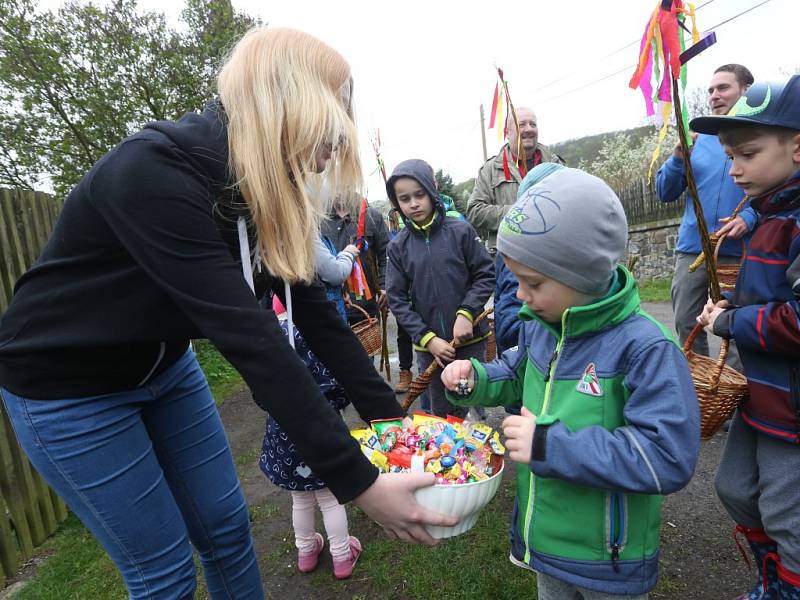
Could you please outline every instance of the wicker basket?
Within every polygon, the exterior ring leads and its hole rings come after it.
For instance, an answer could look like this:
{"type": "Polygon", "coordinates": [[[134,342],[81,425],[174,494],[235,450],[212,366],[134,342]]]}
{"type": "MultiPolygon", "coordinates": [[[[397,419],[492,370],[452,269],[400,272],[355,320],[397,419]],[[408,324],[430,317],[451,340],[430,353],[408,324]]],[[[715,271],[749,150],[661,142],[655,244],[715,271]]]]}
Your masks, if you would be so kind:
{"type": "Polygon", "coordinates": [[[683,349],[688,361],[699,404],[701,425],[701,439],[709,439],[731,415],[747,393],[747,381],[743,375],[725,363],[728,352],[729,340],[722,338],[719,358],[715,359],[694,353],[691,348],[697,335],[702,331],[703,327],[697,323],[686,341],[683,349]]]}
{"type": "Polygon", "coordinates": [[[362,312],[365,318],[351,326],[351,328],[361,343],[367,353],[371,356],[380,353],[382,343],[379,320],[375,317],[370,316],[368,312],[354,302],[351,306],[362,312]]]}
{"type": "Polygon", "coordinates": [[[713,238],[715,242],[714,257],[714,262],[716,265],[716,271],[721,293],[734,290],[740,267],[745,256],[745,245],[744,240],[740,240],[742,247],[741,260],[737,263],[720,264],[718,260],[719,251],[727,236],[724,235],[718,239],[713,238]]]}

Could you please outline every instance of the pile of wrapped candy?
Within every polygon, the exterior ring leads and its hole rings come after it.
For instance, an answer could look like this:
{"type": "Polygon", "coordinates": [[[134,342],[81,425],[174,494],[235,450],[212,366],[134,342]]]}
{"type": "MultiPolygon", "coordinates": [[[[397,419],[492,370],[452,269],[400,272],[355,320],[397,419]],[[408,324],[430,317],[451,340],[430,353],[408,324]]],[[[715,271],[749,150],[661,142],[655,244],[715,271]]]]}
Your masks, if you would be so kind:
{"type": "Polygon", "coordinates": [[[436,474],[436,484],[462,484],[485,480],[495,473],[499,463],[495,456],[502,456],[505,452],[498,433],[485,423],[466,421],[450,416],[446,419],[418,412],[413,415],[413,425],[405,427],[402,420],[372,420],[370,428],[352,430],[351,434],[358,440],[365,455],[383,472],[431,472],[436,474]]]}

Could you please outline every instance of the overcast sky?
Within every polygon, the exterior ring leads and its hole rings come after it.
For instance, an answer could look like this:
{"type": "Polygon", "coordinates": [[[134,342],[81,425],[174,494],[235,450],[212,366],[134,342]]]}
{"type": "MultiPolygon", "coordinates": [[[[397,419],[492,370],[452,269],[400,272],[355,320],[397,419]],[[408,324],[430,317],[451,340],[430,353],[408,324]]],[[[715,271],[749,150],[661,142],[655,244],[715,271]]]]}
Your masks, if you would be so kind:
{"type": "MultiPolygon", "coordinates": [[[[475,176],[483,161],[479,115],[480,103],[486,108],[487,120],[496,78],[495,64],[504,69],[514,105],[533,107],[538,116],[541,142],[552,143],[601,132],[642,125],[646,111],[640,93],[627,87],[637,59],[639,39],[657,0],[618,0],[614,2],[583,0],[481,2],[441,0],[386,0],[375,2],[316,0],[269,2],[258,0],[233,0],[234,7],[276,26],[294,27],[315,35],[342,53],[352,66],[355,80],[355,103],[360,130],[365,171],[370,174],[376,165],[368,135],[380,127],[383,157],[389,172],[401,159],[422,158],[451,174],[456,183],[475,176]]],[[[749,67],[757,79],[780,79],[800,66],[795,33],[800,17],[800,0],[697,0],[698,28],[705,31],[752,7],[757,8],[715,29],[718,42],[689,63],[688,87],[706,86],[716,66],[736,61],[749,67]]],[[[164,11],[175,20],[184,3],[159,0],[138,0],[141,8],[164,11]]],[[[382,182],[375,174],[367,179],[371,201],[386,197],[382,182]]],[[[489,156],[500,147],[494,130],[486,131],[489,156]]],[[[48,0],[39,3],[44,9],[60,6],[60,1],[48,0]]]]}

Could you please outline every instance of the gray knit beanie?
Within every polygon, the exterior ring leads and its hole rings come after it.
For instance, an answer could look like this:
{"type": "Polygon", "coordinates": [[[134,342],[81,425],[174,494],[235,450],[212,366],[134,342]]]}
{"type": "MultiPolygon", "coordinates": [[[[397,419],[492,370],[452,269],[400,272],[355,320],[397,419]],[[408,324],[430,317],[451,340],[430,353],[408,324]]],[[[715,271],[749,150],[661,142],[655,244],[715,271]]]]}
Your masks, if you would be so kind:
{"type": "MultiPolygon", "coordinates": [[[[517,201],[504,217],[498,231],[497,248],[500,253],[534,270],[588,295],[600,296],[607,291],[614,271],[626,248],[628,227],[623,208],[617,196],[604,181],[581,170],[565,168],[550,173],[533,185],[521,184],[517,201]]],[[[538,177],[533,169],[527,177],[538,177]]]]}

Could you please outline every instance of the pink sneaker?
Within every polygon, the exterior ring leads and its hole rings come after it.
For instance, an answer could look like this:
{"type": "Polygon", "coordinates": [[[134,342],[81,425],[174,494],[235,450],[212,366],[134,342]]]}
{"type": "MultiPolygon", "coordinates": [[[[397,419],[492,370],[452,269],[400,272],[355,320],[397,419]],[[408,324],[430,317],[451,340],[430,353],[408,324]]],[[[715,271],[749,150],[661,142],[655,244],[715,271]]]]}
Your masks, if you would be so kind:
{"type": "Polygon", "coordinates": [[[307,573],[314,571],[318,564],[318,560],[324,546],[324,537],[319,533],[315,533],[315,541],[316,547],[314,551],[307,553],[302,553],[298,552],[298,568],[300,572],[307,573]]]}
{"type": "Polygon", "coordinates": [[[333,566],[334,574],[337,579],[346,579],[351,576],[357,561],[362,551],[362,547],[360,542],[355,536],[349,536],[349,554],[347,558],[339,560],[335,558],[333,560],[333,566]]]}

